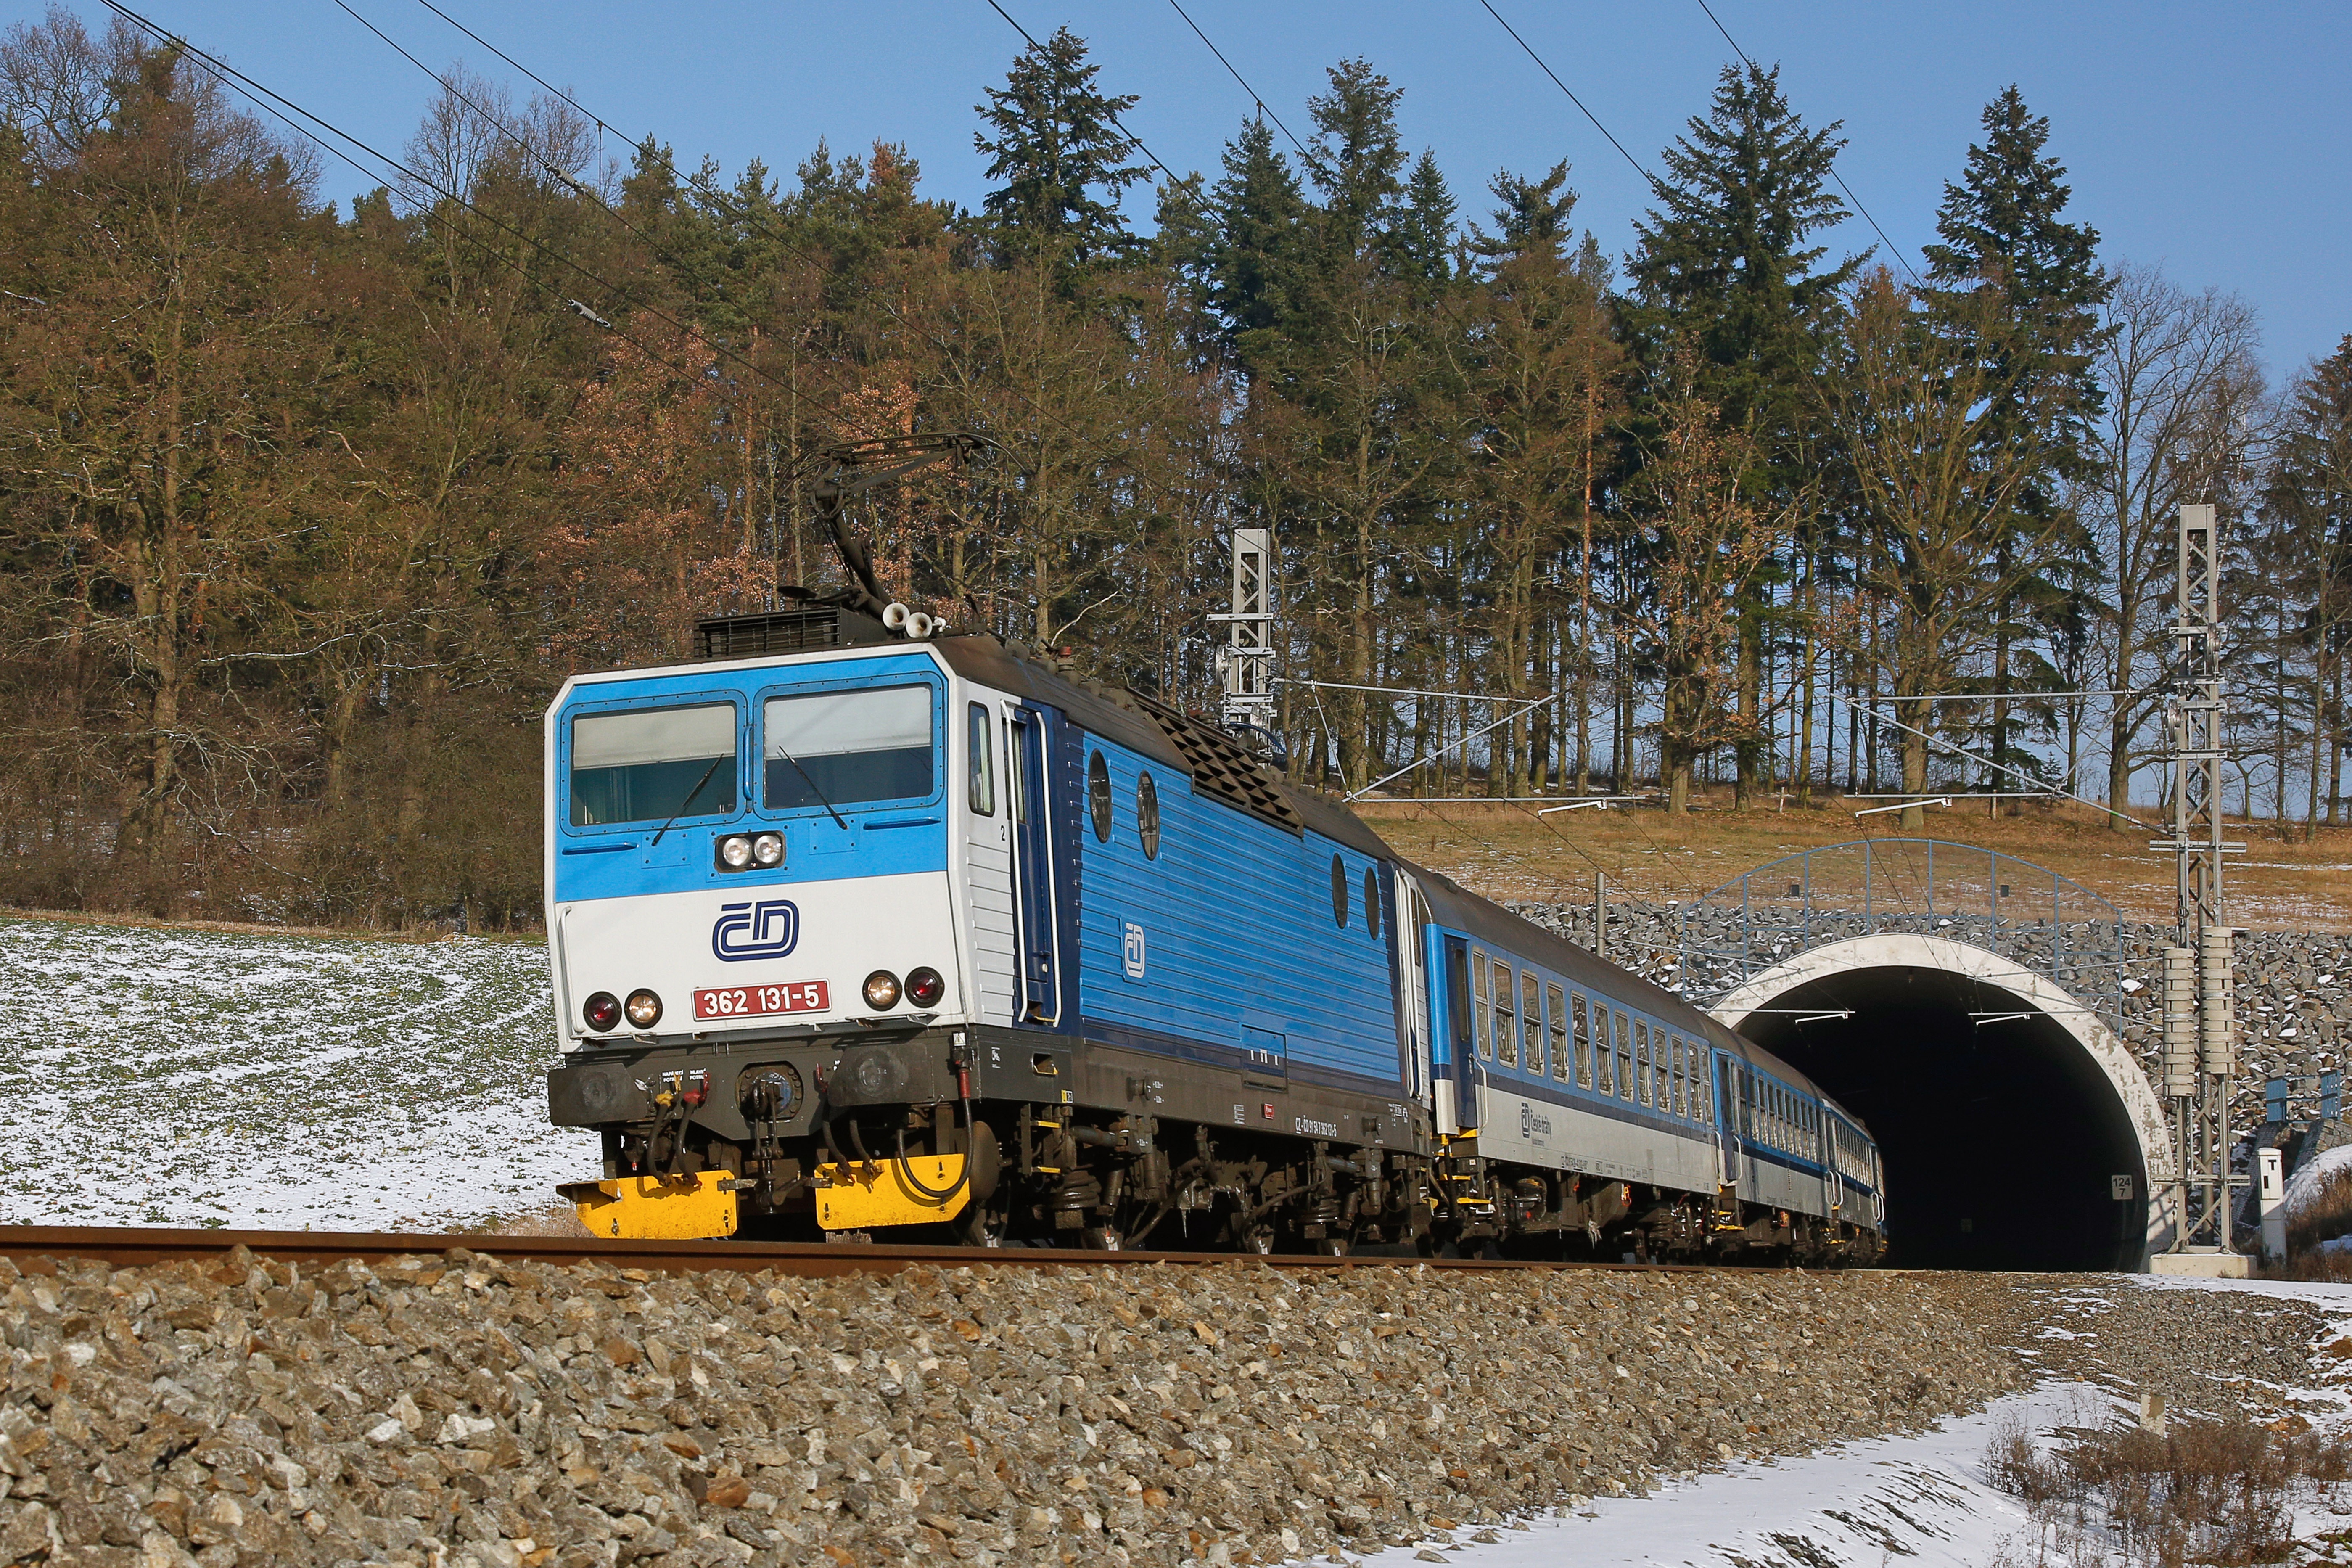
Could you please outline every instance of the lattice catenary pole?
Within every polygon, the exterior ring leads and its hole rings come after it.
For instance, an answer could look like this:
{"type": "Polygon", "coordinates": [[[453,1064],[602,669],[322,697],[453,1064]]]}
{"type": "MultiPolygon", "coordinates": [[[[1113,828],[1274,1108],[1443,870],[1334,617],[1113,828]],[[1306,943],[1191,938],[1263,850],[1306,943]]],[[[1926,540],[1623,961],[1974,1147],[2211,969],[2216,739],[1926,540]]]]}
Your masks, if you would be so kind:
{"type": "Polygon", "coordinates": [[[2232,937],[2223,897],[2223,857],[2244,847],[2223,840],[2221,786],[2226,710],[2221,668],[2220,581],[2221,543],[2216,509],[2209,504],[2182,505],[2179,513],[2175,677],[2166,708],[2167,756],[2171,796],[2170,836],[2150,846],[2175,855],[2177,877],[2177,943],[2165,953],[2162,1090],[2171,1104],[2176,1158],[2174,1250],[2232,1251],[2231,1195],[2245,1181],[2231,1176],[2230,1100],[2238,1053],[2232,977],[2232,937]]]}

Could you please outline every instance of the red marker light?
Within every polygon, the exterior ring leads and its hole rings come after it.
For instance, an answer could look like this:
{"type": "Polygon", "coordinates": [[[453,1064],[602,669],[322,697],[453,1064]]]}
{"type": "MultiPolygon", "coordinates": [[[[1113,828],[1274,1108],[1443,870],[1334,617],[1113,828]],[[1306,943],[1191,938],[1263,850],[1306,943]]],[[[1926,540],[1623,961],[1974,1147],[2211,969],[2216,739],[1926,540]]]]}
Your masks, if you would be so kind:
{"type": "Polygon", "coordinates": [[[1276,1106],[1270,1102],[1263,1103],[1263,1114],[1265,1119],[1271,1120],[1275,1118],[1276,1112],[1276,1106]]]}
{"type": "Polygon", "coordinates": [[[906,979],[905,992],[907,999],[917,1007],[929,1008],[939,1003],[944,993],[944,980],[939,972],[928,966],[921,966],[909,971],[906,979]]]}
{"type": "Polygon", "coordinates": [[[583,1006],[583,1019],[591,1030],[599,1032],[612,1029],[619,1023],[623,1006],[618,997],[608,992],[598,992],[589,996],[583,1006]]]}

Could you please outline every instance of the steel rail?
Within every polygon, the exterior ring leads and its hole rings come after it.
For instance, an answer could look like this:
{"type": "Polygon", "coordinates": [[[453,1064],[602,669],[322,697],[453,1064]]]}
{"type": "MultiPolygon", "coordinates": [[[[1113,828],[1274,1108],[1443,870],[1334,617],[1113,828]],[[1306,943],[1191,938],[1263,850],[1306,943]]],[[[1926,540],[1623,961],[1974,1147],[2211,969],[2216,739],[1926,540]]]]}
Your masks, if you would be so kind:
{"type": "Polygon", "coordinates": [[[1645,1264],[1371,1256],[1273,1255],[1158,1251],[1097,1251],[1059,1248],[930,1247],[898,1244],[813,1244],[710,1240],[659,1242],[466,1233],[373,1233],[23,1226],[0,1227],[0,1255],[21,1267],[26,1259],[87,1259],[123,1268],[222,1258],[241,1246],[258,1258],[321,1266],[340,1260],[376,1261],[458,1251],[502,1260],[570,1266],[588,1263],[678,1273],[726,1270],[817,1277],[897,1272],[910,1268],[1073,1268],[1161,1266],[1199,1268],[1250,1263],[1308,1271],[1378,1268],[1497,1272],[1573,1269],[1696,1272],[1727,1265],[1645,1264]]]}

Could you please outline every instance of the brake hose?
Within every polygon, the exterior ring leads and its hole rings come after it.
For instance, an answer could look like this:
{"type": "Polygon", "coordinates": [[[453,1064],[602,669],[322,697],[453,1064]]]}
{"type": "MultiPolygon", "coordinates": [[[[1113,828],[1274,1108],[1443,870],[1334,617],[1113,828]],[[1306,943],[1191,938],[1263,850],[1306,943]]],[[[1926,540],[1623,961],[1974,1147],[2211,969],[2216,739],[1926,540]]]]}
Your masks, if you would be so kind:
{"type": "Polygon", "coordinates": [[[935,1204],[944,1205],[969,1185],[971,1168],[976,1153],[973,1144],[973,1121],[969,1101],[969,1068],[960,1060],[957,1064],[957,1079],[968,1148],[962,1167],[955,1180],[942,1189],[930,1188],[916,1176],[907,1152],[904,1127],[898,1130],[897,1140],[900,1177],[918,1195],[935,1204]]]}

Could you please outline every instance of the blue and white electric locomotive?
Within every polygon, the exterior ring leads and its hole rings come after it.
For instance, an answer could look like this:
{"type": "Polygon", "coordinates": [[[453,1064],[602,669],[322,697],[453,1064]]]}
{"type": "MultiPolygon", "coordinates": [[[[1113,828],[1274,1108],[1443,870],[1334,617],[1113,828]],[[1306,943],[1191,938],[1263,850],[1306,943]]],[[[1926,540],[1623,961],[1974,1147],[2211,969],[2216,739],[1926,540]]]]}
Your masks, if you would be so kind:
{"type": "Polygon", "coordinates": [[[546,717],[548,931],[562,1057],[548,1084],[553,1121],[604,1133],[604,1177],[566,1187],[596,1233],[622,1237],[873,1233],[1095,1246],[1516,1247],[1686,1258],[1748,1252],[1819,1261],[1873,1259],[1884,1228],[1877,1152],[1861,1125],[1800,1074],[1675,997],[1395,855],[1354,815],[1276,776],[1223,731],[1153,700],[1078,680],[988,636],[926,636],[923,616],[811,605],[704,624],[698,663],[574,678],[546,717]]]}

